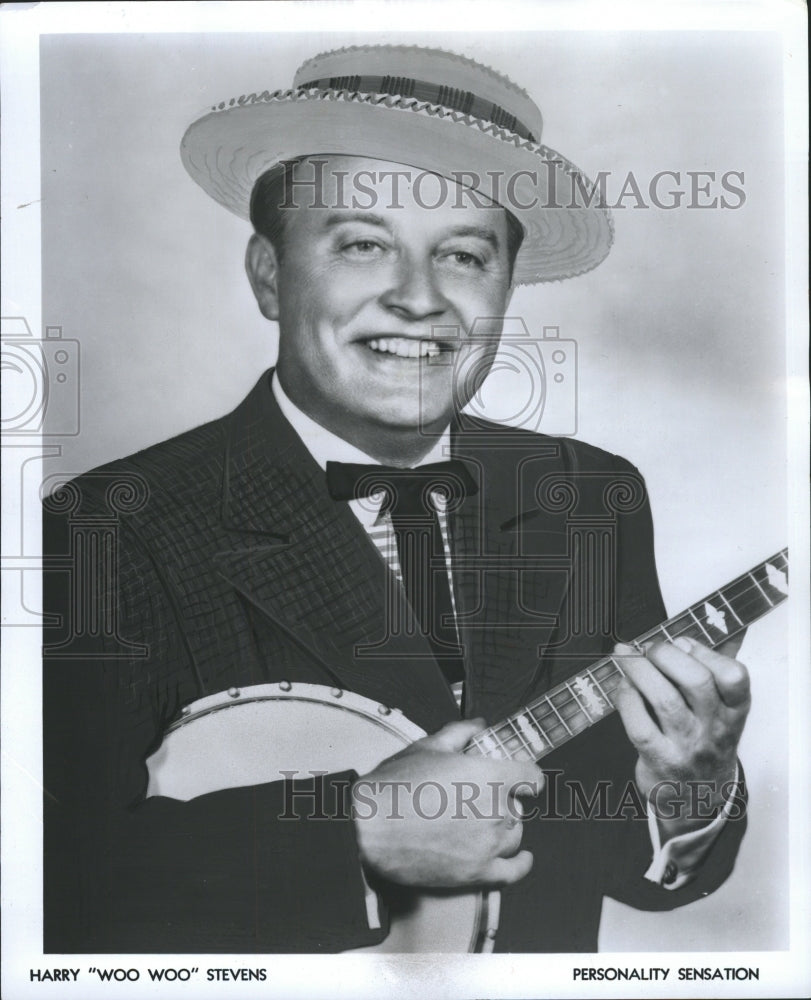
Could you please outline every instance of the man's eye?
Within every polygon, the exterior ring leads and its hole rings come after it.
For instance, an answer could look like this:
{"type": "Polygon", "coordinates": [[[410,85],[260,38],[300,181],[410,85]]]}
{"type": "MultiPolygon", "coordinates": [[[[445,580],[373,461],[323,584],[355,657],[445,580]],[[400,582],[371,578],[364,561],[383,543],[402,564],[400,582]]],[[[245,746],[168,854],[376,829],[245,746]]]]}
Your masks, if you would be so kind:
{"type": "Polygon", "coordinates": [[[480,268],[484,266],[483,260],[476,255],[467,251],[454,251],[449,254],[451,262],[465,268],[480,268]]]}
{"type": "Polygon", "coordinates": [[[366,239],[356,240],[344,245],[343,250],[351,255],[360,256],[371,256],[382,251],[381,245],[375,241],[366,239]]]}

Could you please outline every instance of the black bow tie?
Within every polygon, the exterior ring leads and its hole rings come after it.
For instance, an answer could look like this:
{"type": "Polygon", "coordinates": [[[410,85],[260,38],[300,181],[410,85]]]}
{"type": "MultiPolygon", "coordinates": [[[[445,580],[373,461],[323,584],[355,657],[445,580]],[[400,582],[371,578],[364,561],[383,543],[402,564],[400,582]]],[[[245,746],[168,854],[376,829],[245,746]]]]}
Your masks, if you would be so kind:
{"type": "Polygon", "coordinates": [[[478,485],[463,462],[455,459],[406,469],[387,466],[328,461],[326,469],[327,486],[330,497],[335,500],[351,500],[369,496],[380,491],[385,491],[384,510],[396,513],[400,510],[419,508],[431,510],[426,501],[432,492],[440,492],[452,507],[466,496],[475,495],[478,491],[478,485]]]}

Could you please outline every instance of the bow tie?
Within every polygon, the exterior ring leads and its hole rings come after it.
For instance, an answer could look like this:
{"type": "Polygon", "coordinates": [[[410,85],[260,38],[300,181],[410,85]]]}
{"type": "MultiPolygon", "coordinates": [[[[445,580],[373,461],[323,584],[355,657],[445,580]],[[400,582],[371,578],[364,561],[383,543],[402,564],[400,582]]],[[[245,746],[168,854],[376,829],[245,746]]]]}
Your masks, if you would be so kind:
{"type": "Polygon", "coordinates": [[[466,496],[475,495],[479,490],[476,482],[462,461],[453,459],[406,469],[388,466],[327,461],[326,472],[327,487],[330,497],[335,500],[351,500],[369,496],[380,491],[385,492],[384,509],[395,513],[400,509],[413,509],[418,500],[424,509],[431,492],[438,492],[444,496],[448,504],[454,506],[466,496]]]}

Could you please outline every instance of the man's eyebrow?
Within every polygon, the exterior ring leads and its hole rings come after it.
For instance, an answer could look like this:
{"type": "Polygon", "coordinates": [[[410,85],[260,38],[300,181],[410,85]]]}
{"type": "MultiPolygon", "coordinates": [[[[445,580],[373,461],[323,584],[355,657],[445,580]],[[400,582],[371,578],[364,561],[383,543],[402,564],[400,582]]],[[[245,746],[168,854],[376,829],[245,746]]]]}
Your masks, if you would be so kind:
{"type": "Polygon", "coordinates": [[[331,228],[339,225],[345,223],[357,222],[369,224],[387,229],[390,229],[390,224],[383,216],[367,210],[360,210],[358,211],[337,211],[329,212],[324,218],[324,228],[331,228]]]}
{"type": "Polygon", "coordinates": [[[494,230],[487,227],[472,225],[454,227],[443,235],[443,239],[458,236],[471,236],[476,237],[490,244],[494,250],[498,251],[500,247],[499,239],[497,234],[494,230]]]}
{"type": "MultiPolygon", "coordinates": [[[[329,229],[345,223],[365,223],[391,231],[391,223],[383,216],[369,210],[358,210],[356,211],[331,211],[324,218],[324,228],[329,229]]],[[[461,225],[453,227],[441,234],[440,240],[457,237],[473,236],[487,242],[497,253],[501,245],[497,233],[489,227],[474,225],[461,225]]]]}

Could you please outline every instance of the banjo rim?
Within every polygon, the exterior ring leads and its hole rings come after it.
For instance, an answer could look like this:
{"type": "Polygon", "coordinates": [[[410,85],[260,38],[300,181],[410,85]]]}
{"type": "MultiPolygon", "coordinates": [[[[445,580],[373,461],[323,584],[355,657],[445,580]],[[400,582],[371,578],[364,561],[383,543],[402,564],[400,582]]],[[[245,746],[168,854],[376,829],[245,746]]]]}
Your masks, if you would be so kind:
{"type": "Polygon", "coordinates": [[[332,703],[337,707],[362,715],[381,726],[413,742],[427,735],[425,731],[406,717],[399,708],[393,708],[351,691],[335,687],[306,683],[296,683],[284,680],[280,682],[246,686],[241,688],[234,687],[200,698],[181,709],[181,716],[169,725],[165,731],[164,738],[184,726],[214,712],[224,711],[235,706],[270,700],[290,700],[327,704],[332,703]]]}

